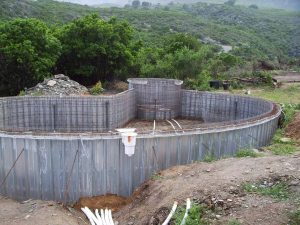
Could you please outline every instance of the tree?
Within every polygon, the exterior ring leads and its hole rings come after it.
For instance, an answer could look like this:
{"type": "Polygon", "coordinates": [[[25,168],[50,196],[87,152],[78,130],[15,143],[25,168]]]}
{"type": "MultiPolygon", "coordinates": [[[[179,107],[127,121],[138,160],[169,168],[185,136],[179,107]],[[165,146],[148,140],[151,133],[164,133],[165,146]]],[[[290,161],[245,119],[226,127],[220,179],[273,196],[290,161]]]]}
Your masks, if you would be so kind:
{"type": "Polygon", "coordinates": [[[200,49],[201,47],[201,45],[199,41],[194,37],[193,36],[182,33],[178,33],[180,34],[171,35],[166,39],[164,44],[165,48],[165,51],[168,53],[173,53],[177,51],[178,50],[185,48],[196,51],[200,49]]]}
{"type": "Polygon", "coordinates": [[[101,20],[98,15],[92,14],[74,21],[62,27],[57,33],[57,35],[62,44],[62,54],[59,60],[58,67],[59,72],[65,73],[73,79],[83,84],[90,85],[100,80],[112,80],[123,70],[132,63],[133,57],[133,51],[131,43],[133,32],[133,30],[127,22],[120,22],[113,18],[108,21],[101,20]]]}
{"type": "Polygon", "coordinates": [[[26,87],[30,87],[34,85],[50,74],[50,70],[55,64],[60,54],[61,48],[60,42],[53,36],[47,26],[42,22],[36,19],[17,19],[1,24],[0,25],[0,95],[16,95],[18,92],[26,87]]]}
{"type": "Polygon", "coordinates": [[[141,4],[139,0],[134,0],[132,3],[132,7],[136,8],[140,7],[141,4]]]}
{"type": "Polygon", "coordinates": [[[150,2],[143,1],[145,2],[142,2],[142,7],[147,8],[148,8],[152,5],[151,4],[150,2]]]}
{"type": "Polygon", "coordinates": [[[197,51],[192,50],[185,47],[180,49],[173,53],[168,53],[164,55],[165,51],[157,49],[156,50],[146,49],[142,50],[142,55],[139,55],[138,59],[143,60],[140,62],[141,68],[141,75],[145,77],[157,77],[174,78],[184,80],[187,78],[196,78],[201,71],[206,68],[206,65],[209,59],[213,57],[214,55],[211,48],[207,46],[203,46],[197,51]]]}
{"type": "Polygon", "coordinates": [[[186,11],[188,11],[190,8],[191,7],[187,4],[183,4],[182,8],[186,11]]]}
{"type": "Polygon", "coordinates": [[[230,6],[234,6],[236,2],[236,0],[229,0],[223,3],[230,6]]]}
{"type": "Polygon", "coordinates": [[[252,4],[248,6],[250,7],[248,8],[254,9],[258,9],[258,6],[254,4],[252,4]]]}

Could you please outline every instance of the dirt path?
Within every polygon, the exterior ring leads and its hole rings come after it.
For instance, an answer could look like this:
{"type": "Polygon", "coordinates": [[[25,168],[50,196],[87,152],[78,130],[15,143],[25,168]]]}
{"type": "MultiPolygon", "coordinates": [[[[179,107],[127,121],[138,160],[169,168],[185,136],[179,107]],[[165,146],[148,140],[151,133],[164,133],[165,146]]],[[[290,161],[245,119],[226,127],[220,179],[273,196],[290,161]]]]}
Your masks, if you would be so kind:
{"type": "Polygon", "coordinates": [[[279,75],[273,77],[277,82],[286,83],[300,82],[300,73],[294,72],[286,72],[285,74],[279,75]]]}
{"type": "Polygon", "coordinates": [[[80,225],[87,224],[85,221],[79,218],[79,217],[83,216],[79,213],[75,212],[75,210],[71,212],[64,208],[60,205],[54,202],[50,202],[34,200],[30,200],[19,203],[9,199],[0,196],[0,224],[3,225],[80,225]]]}
{"type": "MultiPolygon", "coordinates": [[[[298,207],[300,195],[300,153],[290,156],[271,156],[256,158],[231,158],[209,163],[203,162],[185,166],[174,167],[164,171],[157,175],[151,180],[142,185],[136,192],[132,202],[114,214],[114,218],[119,222],[119,225],[148,225],[161,224],[161,220],[165,218],[173,203],[176,199],[183,207],[186,198],[189,197],[195,202],[204,203],[212,210],[206,215],[211,224],[227,224],[227,221],[234,218],[239,220],[243,224],[258,224],[262,225],[267,224],[275,225],[288,223],[288,213],[298,207]],[[269,197],[265,197],[255,194],[245,193],[241,187],[242,183],[247,182],[274,182],[277,180],[283,180],[289,184],[292,191],[295,197],[283,201],[275,200],[269,197]]],[[[63,225],[88,224],[79,217],[83,217],[82,213],[66,210],[61,206],[52,202],[30,201],[21,204],[11,200],[0,197],[0,225],[63,225]]]]}

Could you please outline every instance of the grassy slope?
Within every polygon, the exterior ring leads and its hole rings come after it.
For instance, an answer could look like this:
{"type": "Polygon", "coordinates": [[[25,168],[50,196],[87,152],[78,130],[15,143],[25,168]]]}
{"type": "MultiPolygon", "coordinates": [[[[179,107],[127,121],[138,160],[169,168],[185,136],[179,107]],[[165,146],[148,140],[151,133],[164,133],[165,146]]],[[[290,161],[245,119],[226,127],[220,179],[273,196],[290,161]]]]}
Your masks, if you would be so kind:
{"type": "MultiPolygon", "coordinates": [[[[254,88],[255,87],[249,89],[251,89],[251,95],[273,101],[277,103],[284,104],[300,104],[300,84],[292,84],[288,86],[283,88],[262,87],[254,88]]],[[[236,94],[243,94],[244,91],[240,90],[234,90],[233,92],[236,94]]]]}

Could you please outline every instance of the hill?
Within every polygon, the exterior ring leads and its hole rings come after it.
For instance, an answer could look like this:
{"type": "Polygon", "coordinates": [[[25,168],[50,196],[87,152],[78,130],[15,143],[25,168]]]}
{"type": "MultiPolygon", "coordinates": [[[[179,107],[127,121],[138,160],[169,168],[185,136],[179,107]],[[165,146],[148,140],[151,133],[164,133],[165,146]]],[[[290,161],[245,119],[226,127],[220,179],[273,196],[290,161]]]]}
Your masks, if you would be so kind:
{"type": "Polygon", "coordinates": [[[49,23],[63,23],[93,12],[95,12],[94,8],[86,6],[75,4],[64,2],[66,3],[61,3],[56,1],[48,0],[40,0],[36,1],[30,0],[17,0],[19,1],[11,0],[1,0],[0,5],[0,20],[6,20],[18,17],[25,18],[37,18],[45,21],[49,23]]]}
{"type": "MultiPolygon", "coordinates": [[[[297,0],[263,0],[265,1],[257,0],[237,0],[235,4],[241,5],[245,5],[247,6],[255,4],[259,7],[272,8],[291,10],[300,10],[300,2],[297,0]]],[[[107,4],[111,5],[122,6],[131,2],[133,2],[129,0],[58,0],[56,1],[67,2],[90,5],[103,5],[107,4]]],[[[154,4],[158,4],[159,3],[165,5],[169,4],[170,2],[182,4],[191,4],[199,2],[223,4],[227,0],[148,0],[148,2],[150,2],[154,4]]],[[[141,0],[142,3],[143,0],[141,0]]]]}
{"type": "Polygon", "coordinates": [[[299,28],[300,20],[300,13],[279,10],[251,9],[241,6],[227,6],[223,4],[210,4],[198,3],[191,5],[177,5],[166,7],[144,9],[122,8],[97,8],[75,4],[48,0],[40,0],[36,1],[26,0],[12,1],[14,0],[3,0],[0,4],[0,18],[6,20],[18,17],[27,18],[32,17],[41,19],[50,24],[58,23],[62,24],[66,22],[93,12],[99,13],[102,17],[106,19],[112,16],[122,19],[128,20],[138,30],[135,34],[136,38],[145,41],[145,46],[158,46],[162,43],[161,39],[166,35],[176,32],[185,32],[193,35],[202,40],[209,40],[220,44],[233,46],[233,53],[240,56],[250,59],[257,58],[264,58],[274,60],[279,58],[282,60],[291,57],[298,57],[300,54],[300,32],[299,28]]]}

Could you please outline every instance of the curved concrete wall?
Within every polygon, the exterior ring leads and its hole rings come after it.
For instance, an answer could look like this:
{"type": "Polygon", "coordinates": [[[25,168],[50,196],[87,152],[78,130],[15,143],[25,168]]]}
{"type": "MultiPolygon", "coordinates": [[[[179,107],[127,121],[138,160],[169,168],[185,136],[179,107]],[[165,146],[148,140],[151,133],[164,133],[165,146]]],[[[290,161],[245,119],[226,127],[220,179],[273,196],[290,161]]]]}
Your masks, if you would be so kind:
{"type": "Polygon", "coordinates": [[[202,119],[205,123],[218,122],[226,122],[230,121],[248,119],[256,117],[268,112],[272,111],[273,107],[273,103],[262,99],[243,96],[227,94],[221,94],[209,92],[202,92],[187,90],[182,90],[181,101],[181,115],[183,118],[196,119],[202,119]]]}
{"type": "Polygon", "coordinates": [[[151,120],[163,120],[168,119],[175,118],[180,115],[181,95],[181,86],[183,82],[179,80],[169,79],[145,78],[133,78],[128,80],[130,89],[134,89],[136,93],[136,100],[137,104],[138,118],[142,119],[151,120]]]}
{"type": "MultiPolygon", "coordinates": [[[[217,115],[203,112],[195,114],[198,110],[203,110],[202,98],[211,95],[211,99],[226,99],[235,104],[235,99],[241,100],[240,104],[244,106],[238,112],[242,113],[249,108],[249,113],[238,115],[239,121],[224,122],[225,119],[232,119],[231,113],[225,114],[219,123],[212,123],[194,130],[177,133],[163,133],[139,135],[137,139],[136,152],[131,158],[124,154],[124,147],[119,136],[107,134],[102,136],[99,134],[83,133],[79,135],[73,134],[72,135],[51,133],[44,135],[36,135],[21,133],[4,132],[0,133],[0,182],[4,179],[20,152],[24,150],[0,192],[4,195],[19,200],[31,198],[62,201],[75,202],[80,196],[91,196],[112,193],[129,196],[135,188],[151,176],[153,172],[173,166],[191,163],[202,159],[207,155],[212,155],[218,158],[227,155],[233,155],[238,149],[263,146],[269,143],[277,127],[278,119],[280,115],[280,108],[274,104],[266,101],[258,103],[256,99],[198,92],[185,92],[182,96],[188,100],[188,95],[192,95],[192,104],[185,100],[186,104],[183,109],[191,105],[190,110],[183,111],[187,117],[201,117],[208,121],[217,115]],[[70,177],[70,183],[67,197],[65,194],[67,182],[70,177]],[[74,170],[70,171],[74,162],[74,170]],[[242,103],[248,101],[253,103],[242,103]],[[248,116],[252,118],[243,119],[248,116]]],[[[215,105],[211,104],[207,109],[215,110],[219,105],[216,101],[215,105]]]]}

